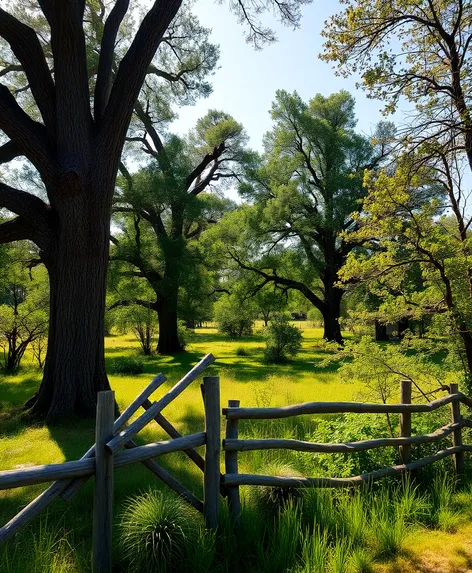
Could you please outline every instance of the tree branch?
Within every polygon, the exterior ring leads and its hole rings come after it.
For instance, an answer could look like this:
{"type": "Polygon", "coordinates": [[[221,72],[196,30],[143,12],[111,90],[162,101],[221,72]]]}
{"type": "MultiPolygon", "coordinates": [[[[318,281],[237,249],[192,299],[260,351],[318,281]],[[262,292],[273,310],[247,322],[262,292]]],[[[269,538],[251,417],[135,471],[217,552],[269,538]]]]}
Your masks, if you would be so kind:
{"type": "Polygon", "coordinates": [[[34,164],[42,175],[50,175],[53,168],[53,164],[49,148],[48,140],[45,127],[39,123],[32,120],[28,114],[19,106],[15,99],[6,86],[0,84],[0,128],[10,139],[20,152],[19,154],[24,155],[34,164]]]}
{"type": "Polygon", "coordinates": [[[182,0],[156,0],[144,18],[138,31],[131,45],[119,66],[110,96],[103,120],[103,128],[101,133],[103,145],[110,145],[110,141],[115,146],[114,153],[118,154],[121,150],[135,104],[153,58],[165,32],[181,6],[182,0]],[[113,131],[114,138],[110,137],[113,131]]]}
{"type": "Polygon", "coordinates": [[[53,133],[56,126],[55,97],[55,87],[42,47],[34,30],[4,10],[0,8],[0,36],[7,41],[16,57],[19,61],[28,80],[31,91],[45,123],[49,131],[53,133]]]}
{"type": "Polygon", "coordinates": [[[129,6],[129,0],[117,0],[107,19],[105,24],[102,38],[94,98],[94,111],[95,121],[98,122],[103,115],[109,99],[111,89],[112,69],[113,64],[116,39],[120,26],[125,16],[129,6]]]}
{"type": "Polygon", "coordinates": [[[224,151],[226,147],[223,141],[219,146],[214,148],[212,152],[205,155],[205,156],[199,165],[188,175],[187,180],[187,188],[189,188],[196,179],[200,177],[211,162],[217,159],[221,156],[224,151]]]}
{"type": "Polygon", "coordinates": [[[22,154],[15,144],[11,141],[8,142],[1,146],[0,147],[0,164],[7,163],[16,158],[22,155],[22,154]]]}
{"type": "Polygon", "coordinates": [[[0,224],[0,244],[14,242],[12,241],[27,240],[31,240],[33,239],[31,226],[21,217],[18,217],[14,219],[0,224]]]}
{"type": "Polygon", "coordinates": [[[230,256],[242,269],[254,272],[265,279],[268,282],[273,282],[277,285],[283,285],[290,289],[297,290],[303,294],[313,305],[321,311],[325,310],[326,303],[311,291],[304,283],[278,276],[275,271],[272,275],[263,271],[260,269],[247,265],[240,260],[235,254],[228,250],[230,256]]]}

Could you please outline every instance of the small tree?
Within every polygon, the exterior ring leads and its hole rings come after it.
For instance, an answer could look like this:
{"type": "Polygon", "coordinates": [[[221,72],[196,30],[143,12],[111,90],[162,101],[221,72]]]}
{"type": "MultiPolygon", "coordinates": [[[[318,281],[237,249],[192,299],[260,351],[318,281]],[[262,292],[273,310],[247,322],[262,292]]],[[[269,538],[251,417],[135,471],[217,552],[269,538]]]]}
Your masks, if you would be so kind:
{"type": "Polygon", "coordinates": [[[267,328],[265,333],[266,347],[264,354],[265,361],[269,363],[282,363],[287,361],[289,357],[294,357],[300,351],[303,337],[300,329],[290,323],[288,318],[284,315],[277,315],[272,319],[267,328]]]}
{"type": "Polygon", "coordinates": [[[228,335],[232,338],[239,338],[243,336],[251,335],[256,314],[253,306],[249,301],[243,302],[235,295],[221,297],[215,304],[215,321],[217,322],[219,331],[228,335]]]}
{"type": "Polygon", "coordinates": [[[10,372],[18,369],[27,348],[33,343],[46,335],[48,323],[48,299],[47,278],[45,268],[36,268],[29,272],[26,266],[26,262],[31,259],[32,254],[25,242],[17,246],[6,249],[4,253],[5,257],[4,266],[1,271],[0,275],[0,348],[3,352],[3,361],[5,370],[10,372]]]}
{"type": "Polygon", "coordinates": [[[156,313],[152,308],[137,304],[122,304],[117,308],[112,310],[115,315],[115,319],[118,329],[123,333],[131,330],[140,344],[143,354],[147,356],[152,354],[153,345],[158,329],[156,313]]]}

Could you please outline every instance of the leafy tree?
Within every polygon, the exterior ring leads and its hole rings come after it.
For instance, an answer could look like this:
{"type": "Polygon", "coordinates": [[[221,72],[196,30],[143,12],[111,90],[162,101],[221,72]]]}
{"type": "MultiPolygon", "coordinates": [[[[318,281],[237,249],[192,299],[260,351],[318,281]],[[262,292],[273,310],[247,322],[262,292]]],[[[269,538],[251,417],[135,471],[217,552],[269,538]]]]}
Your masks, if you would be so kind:
{"type": "Polygon", "coordinates": [[[223,241],[229,245],[229,255],[243,269],[252,271],[260,277],[260,289],[271,282],[285,290],[298,290],[324,317],[324,335],[327,340],[342,341],[339,323],[343,290],[337,286],[338,272],[354,245],[345,241],[340,234],[356,225],[351,214],[359,210],[359,199],[365,195],[363,180],[364,169],[378,166],[387,153],[392,131],[391,124],[381,124],[378,128],[373,144],[366,138],[355,133],[354,99],[345,91],[326,97],[318,94],[306,105],[296,93],[290,94],[282,90],[277,92],[271,113],[274,123],[273,129],[264,137],[265,152],[260,169],[248,172],[248,181],[240,186],[241,195],[252,202],[252,207],[243,209],[234,217],[244,221],[231,225],[225,219],[222,223],[223,241]],[[237,232],[233,238],[229,237],[230,228],[237,232]],[[244,235],[240,231],[241,224],[247,229],[244,235]]]}
{"type": "Polygon", "coordinates": [[[256,315],[256,311],[250,301],[242,301],[240,297],[235,294],[227,296],[222,296],[214,305],[215,320],[218,326],[219,331],[228,335],[232,338],[239,338],[243,336],[251,335],[256,315]]]}
{"type": "Polygon", "coordinates": [[[399,318],[403,317],[420,319],[424,316],[435,315],[442,325],[442,334],[448,332],[452,340],[457,340],[463,360],[464,370],[469,386],[472,375],[472,309],[471,305],[472,281],[469,226],[470,218],[466,219],[466,227],[461,234],[456,216],[445,216],[450,193],[462,196],[464,191],[455,188],[461,180],[441,180],[442,174],[437,170],[435,165],[418,168],[417,159],[407,155],[397,164],[395,172],[390,174],[384,171],[376,176],[367,175],[368,195],[364,201],[362,213],[357,215],[358,230],[349,235],[354,242],[363,241],[366,250],[362,252],[352,252],[340,274],[343,280],[363,280],[373,293],[384,297],[381,309],[384,314],[399,318]],[[412,288],[409,271],[420,269],[424,288],[412,288]],[[450,191],[449,184],[454,184],[454,189],[450,191]]]}
{"type": "MultiPolygon", "coordinates": [[[[103,335],[111,208],[116,175],[129,124],[144,83],[150,73],[171,85],[179,81],[185,86],[186,72],[178,66],[187,47],[193,48],[192,34],[176,34],[182,0],[156,0],[150,3],[138,25],[134,26],[129,0],[117,0],[112,2],[39,0],[28,2],[11,2],[0,9],[0,37],[3,41],[1,52],[0,129],[5,138],[0,150],[0,163],[24,156],[34,167],[46,189],[44,199],[4,183],[0,183],[0,208],[6,208],[16,216],[0,226],[0,243],[29,239],[38,246],[49,274],[51,287],[50,306],[49,344],[43,380],[37,397],[29,403],[34,414],[46,416],[50,420],[73,411],[92,414],[96,404],[96,393],[109,387],[105,369],[103,335]],[[172,61],[177,67],[173,70],[158,68],[162,61],[172,61]]],[[[285,23],[297,26],[303,0],[292,0],[283,4],[261,1],[248,2],[229,2],[230,9],[249,26],[249,39],[256,45],[273,40],[273,34],[259,23],[259,14],[273,7],[285,23]]],[[[195,87],[202,86],[200,77],[195,87]]]]}
{"type": "Polygon", "coordinates": [[[135,304],[121,305],[117,309],[112,309],[114,316],[114,322],[119,330],[123,332],[131,330],[140,344],[143,354],[147,356],[152,354],[153,349],[153,345],[158,329],[155,311],[149,306],[135,304]]]}
{"type": "Polygon", "coordinates": [[[470,91],[470,71],[469,54],[472,29],[472,6],[469,1],[459,0],[345,0],[343,11],[331,17],[323,33],[327,39],[323,59],[338,63],[339,73],[344,76],[360,72],[362,76],[362,85],[370,97],[374,97],[386,102],[385,112],[394,112],[401,98],[405,98],[415,108],[404,129],[407,140],[415,146],[436,143],[434,152],[443,154],[445,150],[465,153],[472,168],[472,127],[470,91]]]}
{"type": "Polygon", "coordinates": [[[0,279],[0,348],[3,352],[4,369],[11,372],[18,369],[25,352],[30,345],[44,338],[48,323],[48,302],[47,279],[43,268],[36,268],[29,271],[26,265],[31,258],[31,254],[25,244],[20,244],[16,247],[10,247],[6,254],[6,265],[2,268],[0,279]]]}
{"type": "Polygon", "coordinates": [[[157,311],[159,322],[158,353],[169,354],[182,350],[178,335],[179,289],[186,284],[188,293],[195,291],[188,282],[202,279],[201,260],[196,242],[204,231],[219,220],[224,212],[232,208],[232,203],[210,193],[216,185],[240,177],[245,164],[252,160],[253,154],[246,149],[247,137],[241,125],[228,115],[211,109],[197,124],[186,139],[168,135],[163,143],[155,130],[149,140],[148,153],[156,160],[133,177],[122,165],[124,176],[115,200],[114,212],[125,216],[116,220],[123,232],[130,223],[129,212],[133,218],[134,233],[129,233],[123,237],[116,235],[113,240],[116,246],[112,254],[113,259],[125,261],[130,265],[130,272],[146,280],[154,292],[153,309],[157,311]]]}
{"type": "Polygon", "coordinates": [[[282,363],[287,361],[289,357],[294,357],[300,351],[303,337],[300,329],[290,323],[289,320],[285,315],[279,314],[272,319],[267,327],[265,332],[266,348],[264,352],[264,357],[267,363],[282,363]]]}
{"type": "Polygon", "coordinates": [[[269,321],[273,319],[275,315],[281,312],[287,304],[287,300],[280,291],[269,287],[259,289],[254,297],[255,306],[266,327],[268,326],[269,321]]]}

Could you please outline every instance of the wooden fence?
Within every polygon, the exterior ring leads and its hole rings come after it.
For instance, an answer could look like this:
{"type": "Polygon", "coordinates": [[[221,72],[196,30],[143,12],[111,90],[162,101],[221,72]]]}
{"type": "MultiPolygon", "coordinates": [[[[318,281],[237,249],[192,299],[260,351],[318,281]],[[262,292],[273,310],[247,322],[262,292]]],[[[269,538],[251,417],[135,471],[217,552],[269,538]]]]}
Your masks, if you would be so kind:
{"type": "Polygon", "coordinates": [[[226,418],[226,433],[223,445],[225,460],[225,473],[223,477],[223,483],[226,489],[230,511],[234,524],[238,528],[241,508],[239,486],[308,487],[336,488],[358,486],[364,483],[418,469],[453,455],[456,474],[459,480],[464,472],[464,452],[472,452],[472,445],[464,445],[462,441],[462,428],[472,428],[472,421],[462,417],[460,411],[461,402],[472,408],[472,400],[458,391],[458,384],[450,384],[449,395],[426,404],[411,404],[411,380],[401,381],[401,404],[377,404],[346,402],[317,402],[274,408],[241,408],[238,400],[229,400],[227,408],[223,408],[223,414],[226,418]],[[400,413],[400,437],[381,438],[348,443],[329,444],[309,442],[291,439],[238,439],[239,420],[265,420],[285,418],[309,414],[338,414],[341,413],[400,413]],[[348,478],[293,477],[238,473],[238,453],[247,451],[283,449],[314,453],[351,453],[391,446],[399,447],[401,464],[348,478]],[[451,423],[430,434],[411,436],[411,417],[413,413],[424,413],[434,411],[450,404],[451,414],[451,423]],[[452,446],[439,451],[429,456],[413,461],[411,457],[411,445],[433,443],[452,435],[452,446]]]}
{"type": "Polygon", "coordinates": [[[220,394],[218,377],[204,377],[202,388],[205,418],[204,431],[183,437],[160,412],[186,389],[215,359],[210,353],[204,358],[158,401],[151,403],[149,398],[167,379],[159,373],[118,418],[114,420],[115,404],[114,391],[99,392],[98,397],[96,424],[96,442],[80,460],[4,471],[0,471],[0,490],[54,481],[49,487],[0,529],[0,541],[5,541],[58,497],[69,500],[91,476],[95,475],[95,485],[93,519],[93,568],[94,572],[107,573],[111,571],[112,526],[113,512],[113,483],[114,469],[140,461],[157,477],[191,505],[203,513],[207,527],[215,529],[218,523],[219,500],[222,477],[220,473],[220,394]],[[182,450],[203,472],[204,500],[200,500],[153,459],[161,455],[182,450]],[[154,420],[172,439],[139,446],[133,440],[137,433],[154,420]],[[145,412],[125,428],[125,425],[141,406],[145,412]],[[200,455],[194,448],[205,445],[205,458],[200,455]]]}
{"type": "Polygon", "coordinates": [[[462,428],[472,428],[472,421],[461,417],[460,403],[472,408],[472,400],[459,392],[456,384],[450,384],[449,395],[426,404],[411,404],[411,381],[401,382],[401,404],[372,404],[348,402],[316,402],[276,408],[241,408],[239,401],[230,400],[222,412],[226,419],[226,435],[222,443],[220,433],[220,390],[218,377],[203,377],[204,431],[184,436],[162,415],[162,410],[176,398],[215,360],[209,353],[162,397],[152,404],[149,398],[167,379],[160,373],[114,421],[115,401],[113,391],[99,392],[96,421],[96,442],[79,460],[0,472],[0,490],[54,481],[50,486],[0,529],[0,541],[5,541],[58,497],[69,500],[91,476],[95,476],[93,524],[93,571],[103,573],[111,572],[112,523],[113,517],[113,480],[115,468],[139,462],[203,515],[208,528],[215,529],[218,524],[220,495],[226,495],[235,528],[239,525],[241,507],[239,489],[240,485],[288,487],[350,487],[420,468],[452,455],[458,479],[464,473],[464,452],[472,452],[472,445],[462,444],[462,428]],[[238,439],[239,421],[284,418],[307,414],[333,414],[348,413],[400,413],[400,437],[381,438],[349,443],[322,444],[290,439],[238,439]],[[290,477],[238,473],[238,453],[246,451],[284,449],[315,453],[351,453],[390,446],[399,447],[401,464],[348,478],[290,477]],[[182,450],[203,473],[204,500],[200,500],[157,462],[154,458],[164,454],[182,450]],[[411,414],[430,412],[450,405],[452,422],[430,434],[411,436],[411,414]],[[154,420],[172,439],[138,446],[133,438],[154,420]],[[452,445],[427,457],[412,461],[411,445],[434,443],[448,436],[452,436],[452,445]],[[225,460],[225,475],[220,474],[220,458],[221,442],[225,460]],[[140,407],[145,411],[131,423],[126,425],[140,407]],[[205,446],[204,458],[195,448],[205,446]]]}

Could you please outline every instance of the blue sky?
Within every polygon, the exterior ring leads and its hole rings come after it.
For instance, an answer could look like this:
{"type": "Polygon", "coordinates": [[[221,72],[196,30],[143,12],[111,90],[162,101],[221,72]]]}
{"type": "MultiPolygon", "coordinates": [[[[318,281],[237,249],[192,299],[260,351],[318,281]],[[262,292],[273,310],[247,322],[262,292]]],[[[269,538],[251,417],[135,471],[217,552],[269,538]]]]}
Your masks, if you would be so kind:
{"type": "Polygon", "coordinates": [[[250,146],[261,150],[262,136],[271,126],[269,111],[277,89],[296,90],[305,101],[318,93],[326,95],[344,89],[353,93],[356,99],[356,112],[358,119],[358,130],[366,134],[371,134],[376,124],[381,118],[381,102],[367,99],[362,90],[356,90],[355,85],[359,78],[342,78],[336,76],[331,65],[320,60],[317,55],[322,51],[321,32],[328,17],[341,9],[337,0],[314,0],[313,4],[303,8],[303,16],[300,28],[295,30],[282,26],[270,18],[270,14],[264,15],[264,22],[268,22],[277,32],[278,42],[257,51],[245,41],[243,27],[238,24],[236,16],[229,11],[226,0],[221,5],[212,0],[197,0],[193,10],[203,25],[212,29],[211,41],[220,45],[221,55],[218,69],[212,78],[213,92],[208,98],[200,101],[194,106],[181,109],[172,129],[183,134],[210,108],[225,110],[243,124],[250,137],[250,146]]]}

